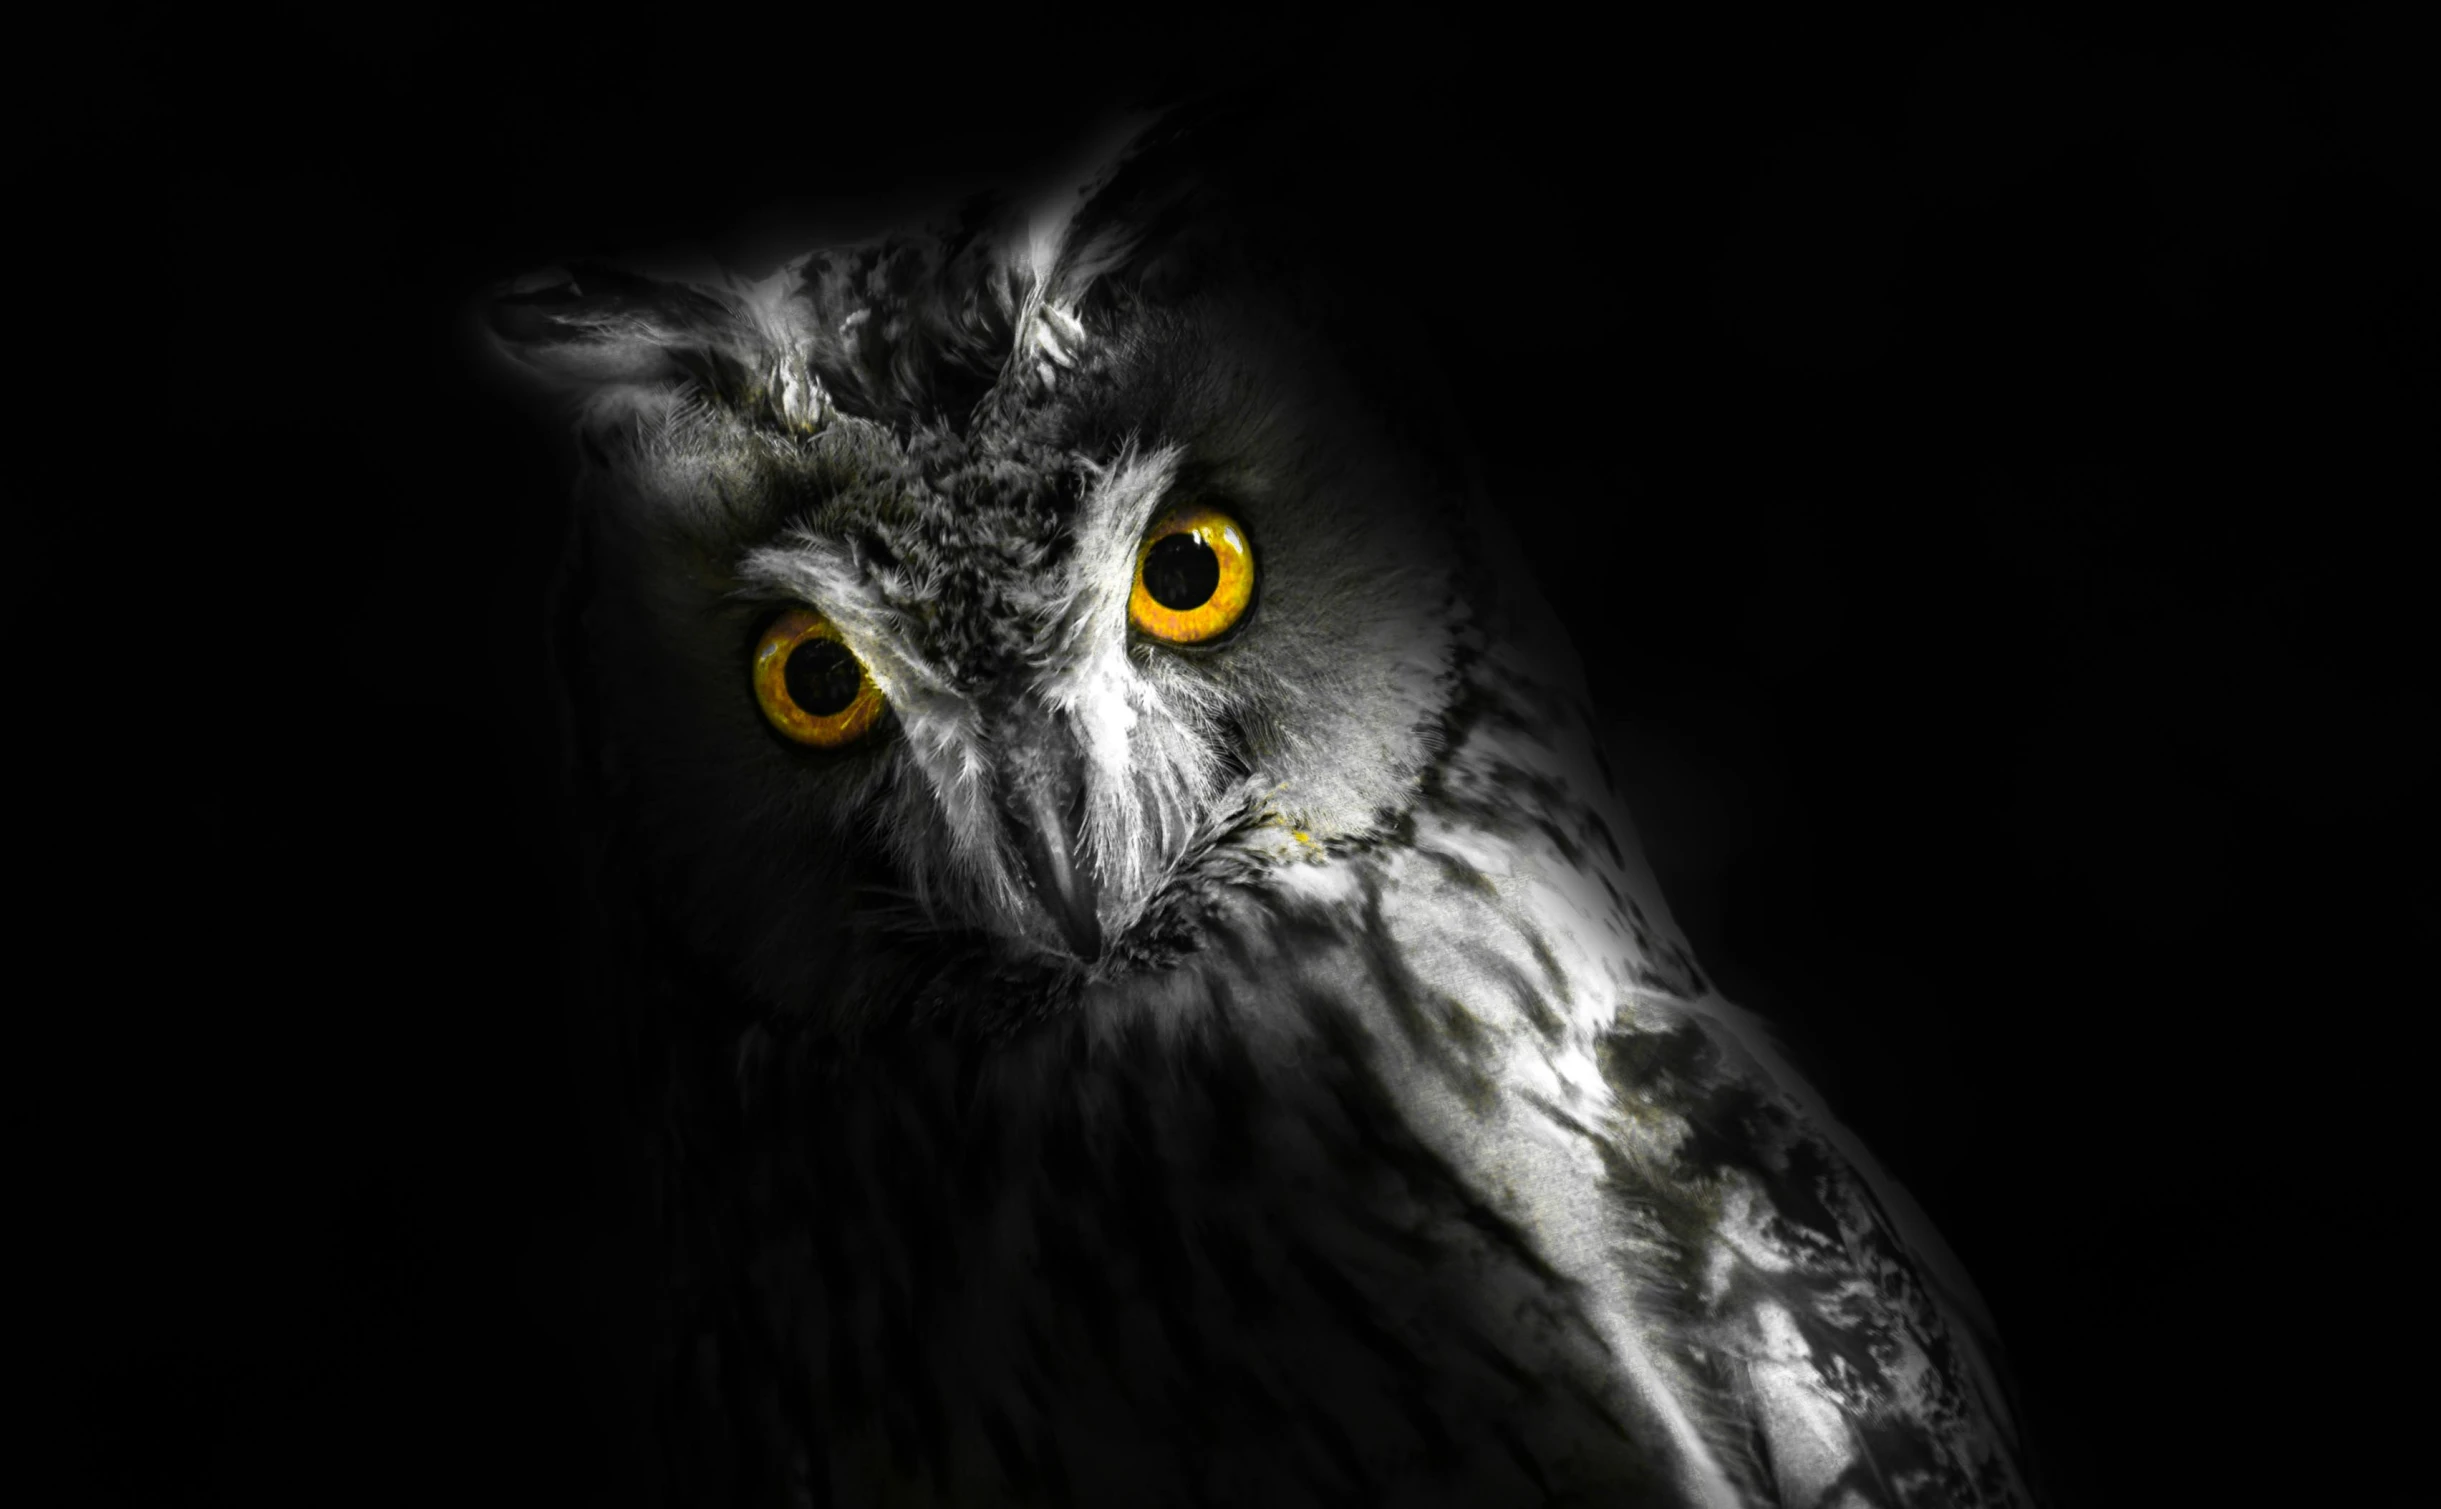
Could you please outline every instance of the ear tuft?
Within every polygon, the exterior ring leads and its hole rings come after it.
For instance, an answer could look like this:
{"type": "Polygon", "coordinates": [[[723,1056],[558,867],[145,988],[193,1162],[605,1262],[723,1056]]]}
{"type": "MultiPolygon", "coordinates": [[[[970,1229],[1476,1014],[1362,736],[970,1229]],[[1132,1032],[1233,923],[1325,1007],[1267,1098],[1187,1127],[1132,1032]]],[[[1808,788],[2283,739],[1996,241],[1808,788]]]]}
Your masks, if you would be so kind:
{"type": "Polygon", "coordinates": [[[484,311],[484,323],[498,352],[552,389],[581,392],[617,385],[647,385],[679,381],[725,344],[735,327],[737,313],[726,299],[704,288],[652,279],[601,262],[547,269],[515,280],[497,289],[484,311]]]}

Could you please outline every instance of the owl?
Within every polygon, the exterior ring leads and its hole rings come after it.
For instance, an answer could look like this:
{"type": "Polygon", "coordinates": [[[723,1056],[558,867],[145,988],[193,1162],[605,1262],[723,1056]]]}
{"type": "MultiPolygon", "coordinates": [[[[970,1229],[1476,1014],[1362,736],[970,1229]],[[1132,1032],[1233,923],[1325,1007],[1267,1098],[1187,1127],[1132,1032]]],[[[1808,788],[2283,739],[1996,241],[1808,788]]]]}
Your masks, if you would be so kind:
{"type": "Polygon", "coordinates": [[[1294,140],[1239,105],[1208,104],[1143,122],[1048,187],[977,200],[922,228],[807,252],[760,279],[714,269],[573,265],[509,286],[486,306],[490,346],[573,424],[583,462],[562,603],[562,664],[601,901],[650,1080],[667,1283],[659,1408],[674,1502],[792,1505],[2014,1505],[2032,1502],[1986,1315],[1935,1234],[1743,1013],[1714,994],[1667,917],[1603,758],[1573,656],[1486,501],[1457,393],[1430,377],[1428,317],[1369,305],[1294,140]]]}

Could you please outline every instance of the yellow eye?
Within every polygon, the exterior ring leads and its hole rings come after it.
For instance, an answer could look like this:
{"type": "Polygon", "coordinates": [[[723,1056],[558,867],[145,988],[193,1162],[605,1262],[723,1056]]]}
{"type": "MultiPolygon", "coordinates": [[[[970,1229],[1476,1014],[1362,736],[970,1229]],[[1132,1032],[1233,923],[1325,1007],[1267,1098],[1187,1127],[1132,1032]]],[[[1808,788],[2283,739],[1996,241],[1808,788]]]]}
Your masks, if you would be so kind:
{"type": "Polygon", "coordinates": [[[1142,632],[1172,644],[1208,642],[1241,620],[1254,594],[1254,561],[1243,528],[1234,518],[1211,507],[1192,505],[1168,514],[1149,531],[1140,547],[1130,605],[1130,621],[1142,632]]]}
{"type": "Polygon", "coordinates": [[[840,748],[869,733],[885,706],[883,695],[829,620],[809,610],[790,610],[773,621],[760,640],[753,662],[753,684],[763,714],[779,732],[795,742],[820,748],[840,748]]]}

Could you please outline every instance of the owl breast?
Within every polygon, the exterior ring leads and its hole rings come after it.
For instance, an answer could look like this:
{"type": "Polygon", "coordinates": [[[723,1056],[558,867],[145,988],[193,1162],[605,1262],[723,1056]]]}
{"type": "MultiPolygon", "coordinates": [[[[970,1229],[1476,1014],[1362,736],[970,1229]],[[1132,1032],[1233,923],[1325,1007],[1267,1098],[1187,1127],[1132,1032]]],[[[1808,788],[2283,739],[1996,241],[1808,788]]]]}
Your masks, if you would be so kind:
{"type": "Polygon", "coordinates": [[[1246,883],[1218,887],[1178,962],[1102,978],[1056,1023],[996,1046],[923,1035],[844,1061],[793,1064],[784,1045],[764,1046],[751,1229],[757,1330],[788,1341],[748,1406],[789,1449],[774,1470],[819,1503],[1969,1504],[2014,1502],[2006,1462],[1979,1429],[1940,1314],[1881,1237],[1862,1187],[1705,1023],[1700,977],[1648,914],[1603,808],[1591,736],[1521,663],[1478,652],[1449,721],[1450,756],[1418,792],[1402,842],[1330,848],[1273,826],[1244,837],[1246,883]],[[1717,1133],[1754,1137],[1752,1156],[1720,1157],[1717,1133]]]}

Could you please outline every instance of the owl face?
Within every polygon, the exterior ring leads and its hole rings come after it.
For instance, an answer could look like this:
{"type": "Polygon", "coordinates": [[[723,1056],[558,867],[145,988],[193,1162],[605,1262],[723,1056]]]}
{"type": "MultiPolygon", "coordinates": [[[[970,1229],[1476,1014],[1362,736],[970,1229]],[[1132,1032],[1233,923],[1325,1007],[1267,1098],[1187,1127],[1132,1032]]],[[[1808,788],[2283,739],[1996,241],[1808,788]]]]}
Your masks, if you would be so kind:
{"type": "Polygon", "coordinates": [[[647,859],[694,942],[773,1008],[834,1016],[891,1009],[882,974],[920,980],[933,960],[986,957],[1009,978],[1088,980],[1170,966],[1192,948],[1198,909],[1394,822],[1428,769],[1463,624],[1457,496],[1395,443],[1320,341],[1252,279],[1181,274],[1181,255],[1125,223],[1093,223],[1091,196],[1077,215],[812,255],[753,286],[651,282],[595,271],[503,306],[502,344],[577,400],[590,461],[580,500],[595,585],[582,632],[607,737],[647,859]]]}

